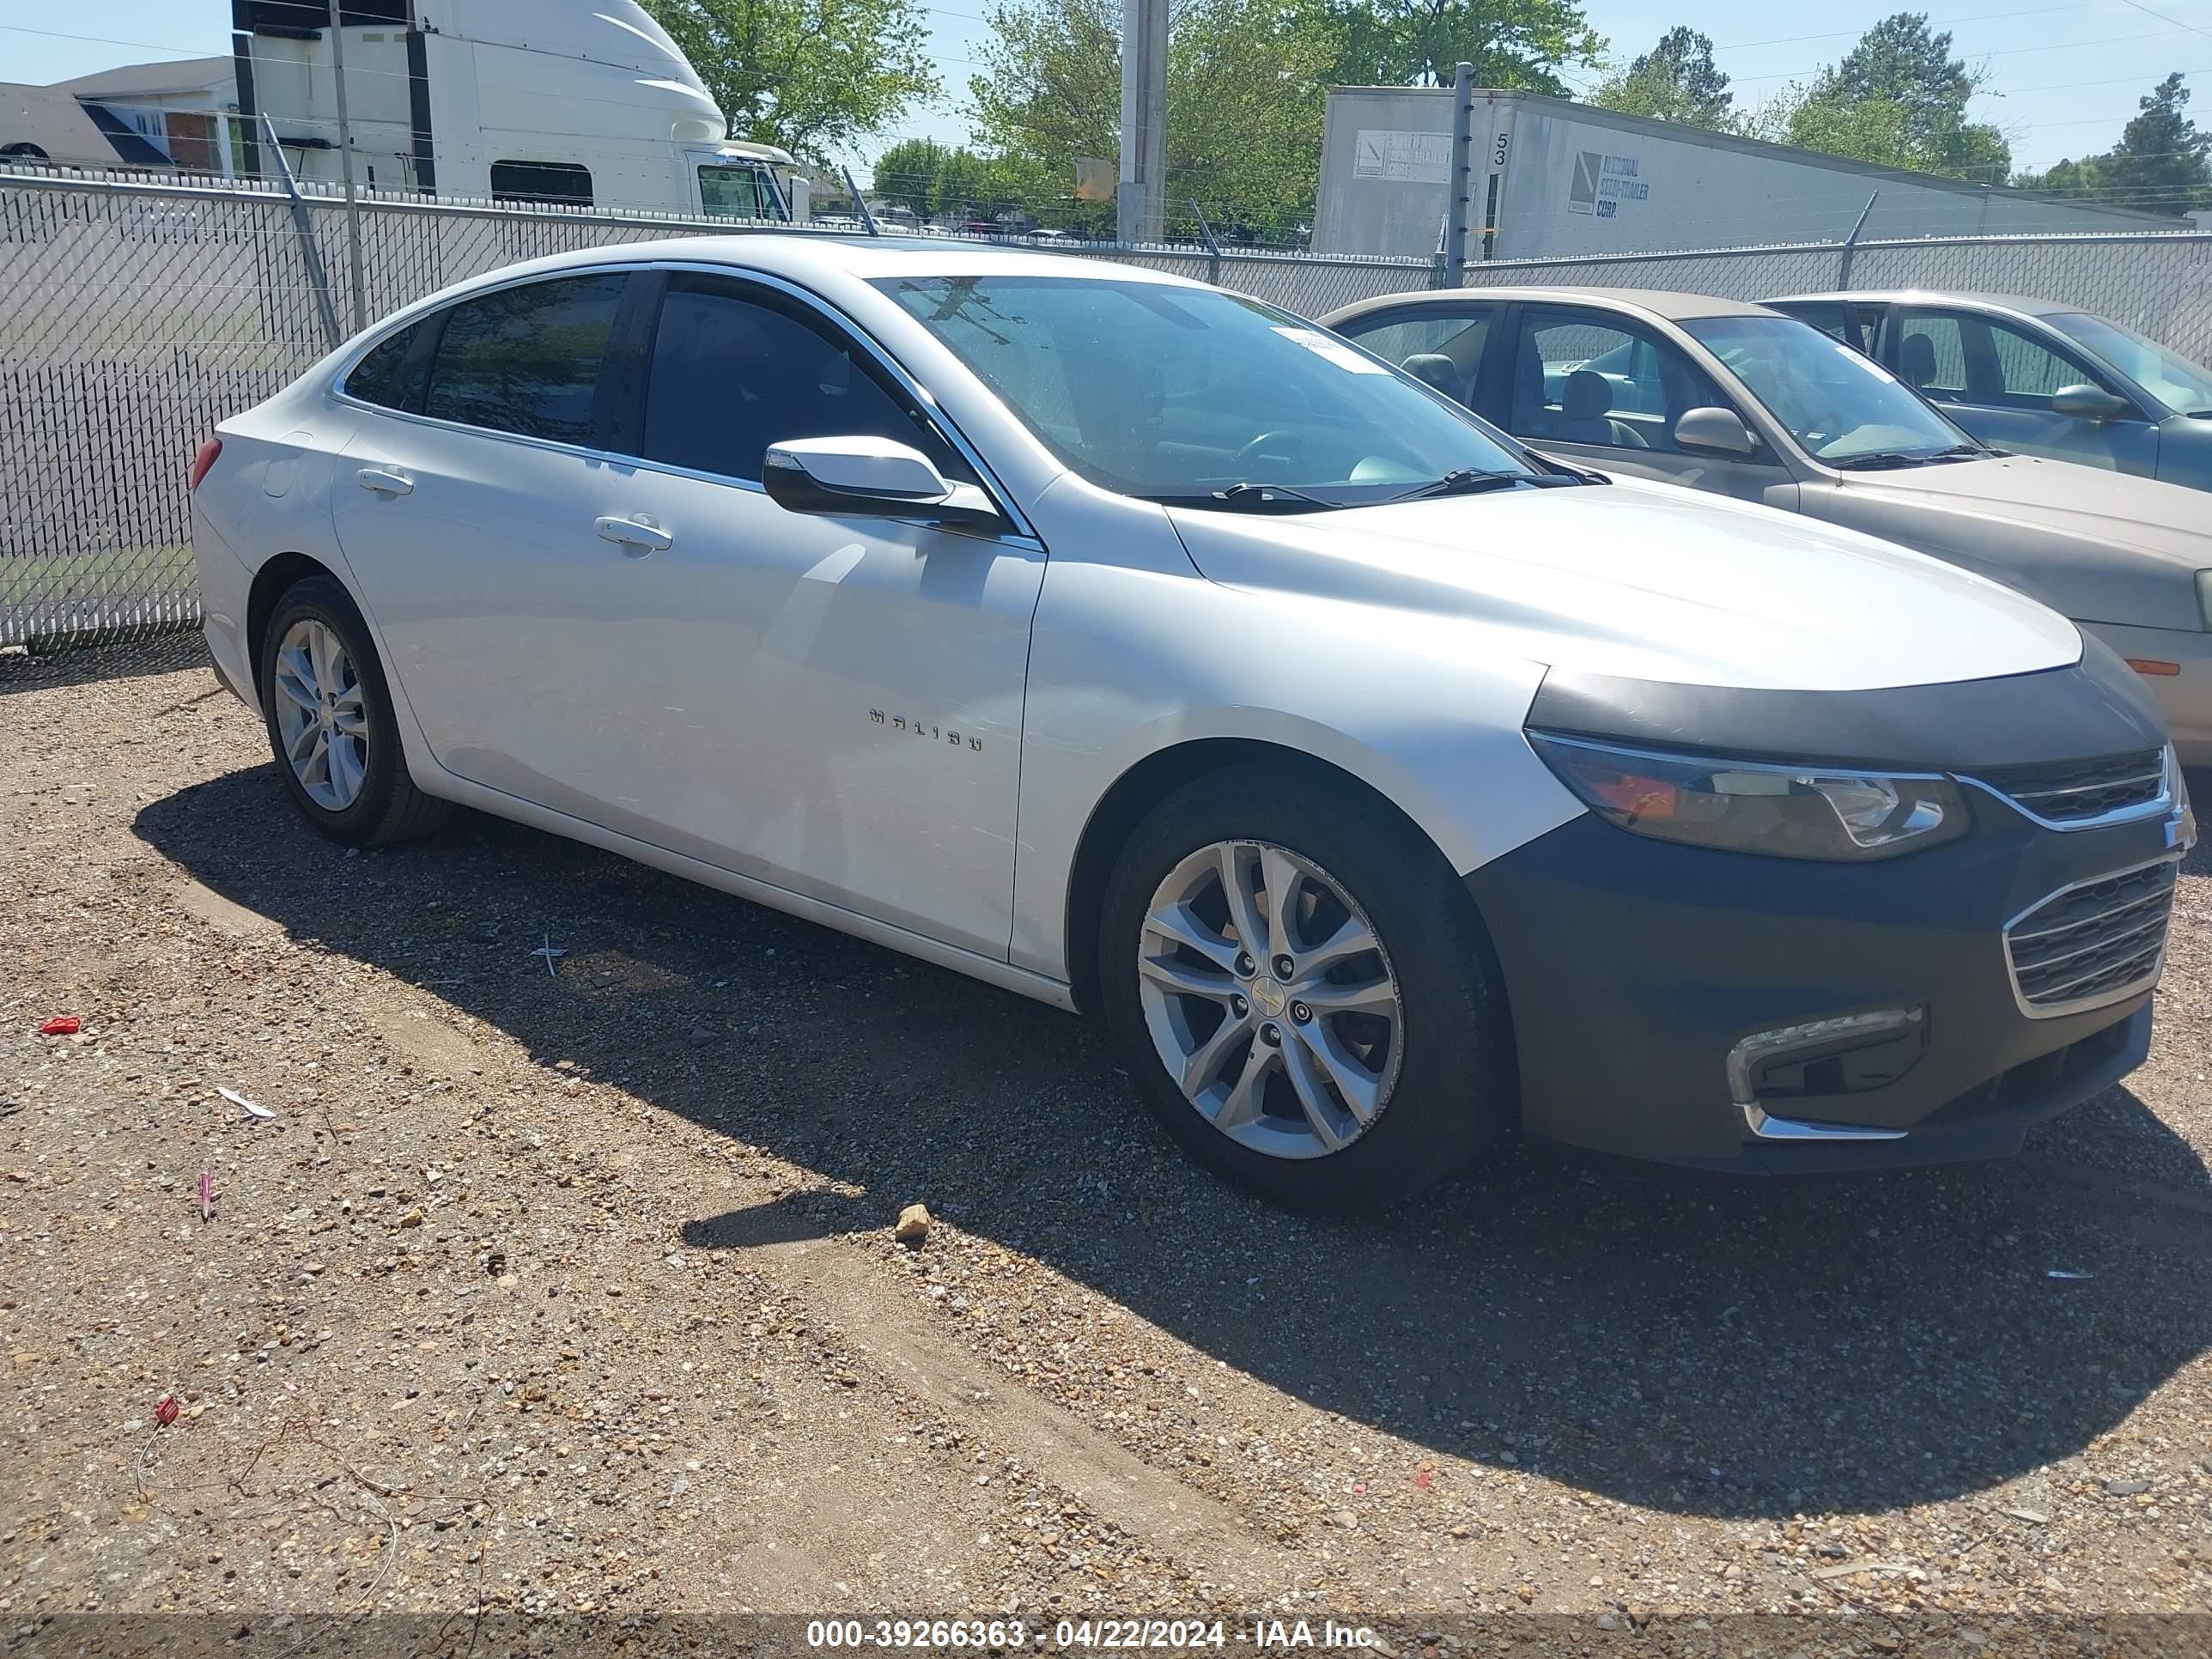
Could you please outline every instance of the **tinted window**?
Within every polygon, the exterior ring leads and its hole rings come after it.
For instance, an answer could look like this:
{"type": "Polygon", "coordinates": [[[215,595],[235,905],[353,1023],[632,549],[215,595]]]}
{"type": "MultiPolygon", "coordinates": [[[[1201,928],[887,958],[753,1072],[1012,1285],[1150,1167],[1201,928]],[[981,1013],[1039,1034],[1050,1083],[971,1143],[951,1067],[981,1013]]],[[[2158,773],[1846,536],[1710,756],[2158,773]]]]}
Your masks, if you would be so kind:
{"type": "Polygon", "coordinates": [[[1367,503],[1462,469],[1514,473],[1526,470],[1512,451],[1472,416],[1455,411],[1337,337],[1261,302],[1215,290],[1121,278],[1019,274],[891,278],[876,284],[968,366],[1065,463],[1091,482],[1124,494],[1209,508],[1237,484],[1286,485],[1328,507],[1367,503]]]}
{"type": "Polygon", "coordinates": [[[2087,346],[2160,401],[2169,412],[2179,414],[2212,414],[2212,369],[2185,359],[2142,334],[2101,317],[2083,313],[2065,313],[2046,319],[2052,326],[2087,346]]]}
{"type": "Polygon", "coordinates": [[[766,448],[776,442],[832,436],[880,436],[921,449],[947,478],[975,483],[975,476],[952,447],[915,416],[853,345],[836,337],[794,303],[720,279],[678,274],[672,277],[656,334],[647,382],[642,453],[649,459],[733,478],[759,482],[766,448]]]}
{"type": "Polygon", "coordinates": [[[592,179],[588,168],[574,163],[495,161],[489,171],[495,200],[504,202],[533,202],[586,206],[593,203],[592,179]]]}
{"type": "Polygon", "coordinates": [[[588,441],[593,434],[593,407],[600,375],[628,278],[621,272],[533,283],[498,291],[453,307],[436,356],[425,410],[432,416],[504,432],[577,443],[588,441]]]}
{"type": "Polygon", "coordinates": [[[1902,377],[1917,390],[1956,399],[1963,398],[1970,380],[1966,342],[1960,319],[1951,315],[1920,314],[1905,316],[1899,329],[1896,365],[1902,377]]]}
{"type": "Polygon", "coordinates": [[[1455,307],[1449,310],[1425,309],[1415,314],[1355,320],[1339,331],[1364,347],[1462,403],[1472,405],[1474,382],[1487,340],[1492,310],[1486,307],[1455,307]]]}
{"type": "Polygon", "coordinates": [[[350,396],[380,407],[413,412],[420,408],[426,363],[409,361],[423,325],[416,325],[386,338],[360,360],[346,380],[343,389],[350,396]]]}
{"type": "Polygon", "coordinates": [[[1675,453],[1673,422],[1692,407],[1729,406],[1711,381],[1676,346],[1638,325],[1589,313],[1532,312],[1522,331],[1516,355],[1510,425],[1515,434],[1528,440],[1675,453]]]}

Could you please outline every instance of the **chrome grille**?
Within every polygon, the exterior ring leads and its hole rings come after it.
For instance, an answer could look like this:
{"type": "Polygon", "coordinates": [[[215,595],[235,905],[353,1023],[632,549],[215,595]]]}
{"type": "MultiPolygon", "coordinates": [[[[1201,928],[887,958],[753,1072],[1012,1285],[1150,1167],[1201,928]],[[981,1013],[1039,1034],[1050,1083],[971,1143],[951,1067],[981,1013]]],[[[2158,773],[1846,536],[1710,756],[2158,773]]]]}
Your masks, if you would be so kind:
{"type": "Polygon", "coordinates": [[[2008,798],[2033,816],[2057,823],[2079,823],[2158,801],[2166,791],[2164,751],[2153,750],[2118,757],[2049,764],[1986,769],[1975,774],[1976,780],[2008,798]]]}
{"type": "Polygon", "coordinates": [[[2177,878],[2177,863],[2171,859],[2062,890],[2014,921],[2004,933],[2008,961],[2020,1006],[2031,1018],[2050,1018],[2120,1000],[2154,984],[2161,966],[2177,878]]]}

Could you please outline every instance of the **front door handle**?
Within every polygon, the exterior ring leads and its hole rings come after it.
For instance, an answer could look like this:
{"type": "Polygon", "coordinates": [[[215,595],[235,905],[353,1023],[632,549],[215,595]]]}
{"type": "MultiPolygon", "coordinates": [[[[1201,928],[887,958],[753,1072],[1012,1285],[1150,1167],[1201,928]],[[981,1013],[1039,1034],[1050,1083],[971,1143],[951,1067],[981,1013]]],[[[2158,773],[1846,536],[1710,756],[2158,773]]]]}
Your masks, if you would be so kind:
{"type": "Polygon", "coordinates": [[[361,488],[373,492],[392,496],[410,495],[414,490],[413,482],[403,473],[394,470],[380,467],[362,468],[356,476],[361,488]]]}
{"type": "Polygon", "coordinates": [[[674,536],[642,515],[632,518],[601,517],[596,520],[596,531],[601,538],[623,547],[632,557],[671,548],[674,536]]]}

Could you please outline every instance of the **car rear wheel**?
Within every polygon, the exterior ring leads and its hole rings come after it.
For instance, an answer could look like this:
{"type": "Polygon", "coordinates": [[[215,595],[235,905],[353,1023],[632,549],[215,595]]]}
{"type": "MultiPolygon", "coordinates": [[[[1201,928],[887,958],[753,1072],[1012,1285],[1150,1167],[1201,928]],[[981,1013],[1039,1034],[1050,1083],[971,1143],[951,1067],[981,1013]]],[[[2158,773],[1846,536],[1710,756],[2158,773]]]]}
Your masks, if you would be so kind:
{"type": "Polygon", "coordinates": [[[1304,1209],[1352,1208],[1396,1201],[1455,1171],[1512,1121],[1513,1061],[1492,953],[1470,897],[1434,847],[1385,805],[1290,769],[1260,766],[1205,778],[1159,804],[1133,835],[1108,885],[1101,932],[1101,1000],[1156,1114],[1172,1135],[1214,1170],[1276,1201],[1304,1209]]]}
{"type": "Polygon", "coordinates": [[[451,817],[452,805],[419,791],[409,775],[386,682],[358,610],[335,579],[318,575],[300,581],[281,597],[264,635],[258,684],[272,750],[289,792],[311,824],[334,841],[350,846],[381,845],[430,833],[451,817]]]}

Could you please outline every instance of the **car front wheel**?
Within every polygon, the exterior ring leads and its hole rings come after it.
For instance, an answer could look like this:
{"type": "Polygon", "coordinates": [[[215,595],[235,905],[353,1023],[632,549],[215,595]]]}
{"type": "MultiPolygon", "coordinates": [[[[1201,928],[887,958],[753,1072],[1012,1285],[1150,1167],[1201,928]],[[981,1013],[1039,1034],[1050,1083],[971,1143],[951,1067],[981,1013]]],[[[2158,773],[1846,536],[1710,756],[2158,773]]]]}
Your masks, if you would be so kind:
{"type": "Polygon", "coordinates": [[[1101,1001],[1164,1127],[1211,1168],[1276,1201],[1300,1208],[1350,1208],[1394,1202],[1458,1170],[1512,1121],[1511,1046],[1492,951],[1469,896],[1431,843],[1382,802],[1287,768],[1255,767],[1205,778],[1159,804],[1133,833],[1108,885],[1101,933],[1101,1001]]]}

